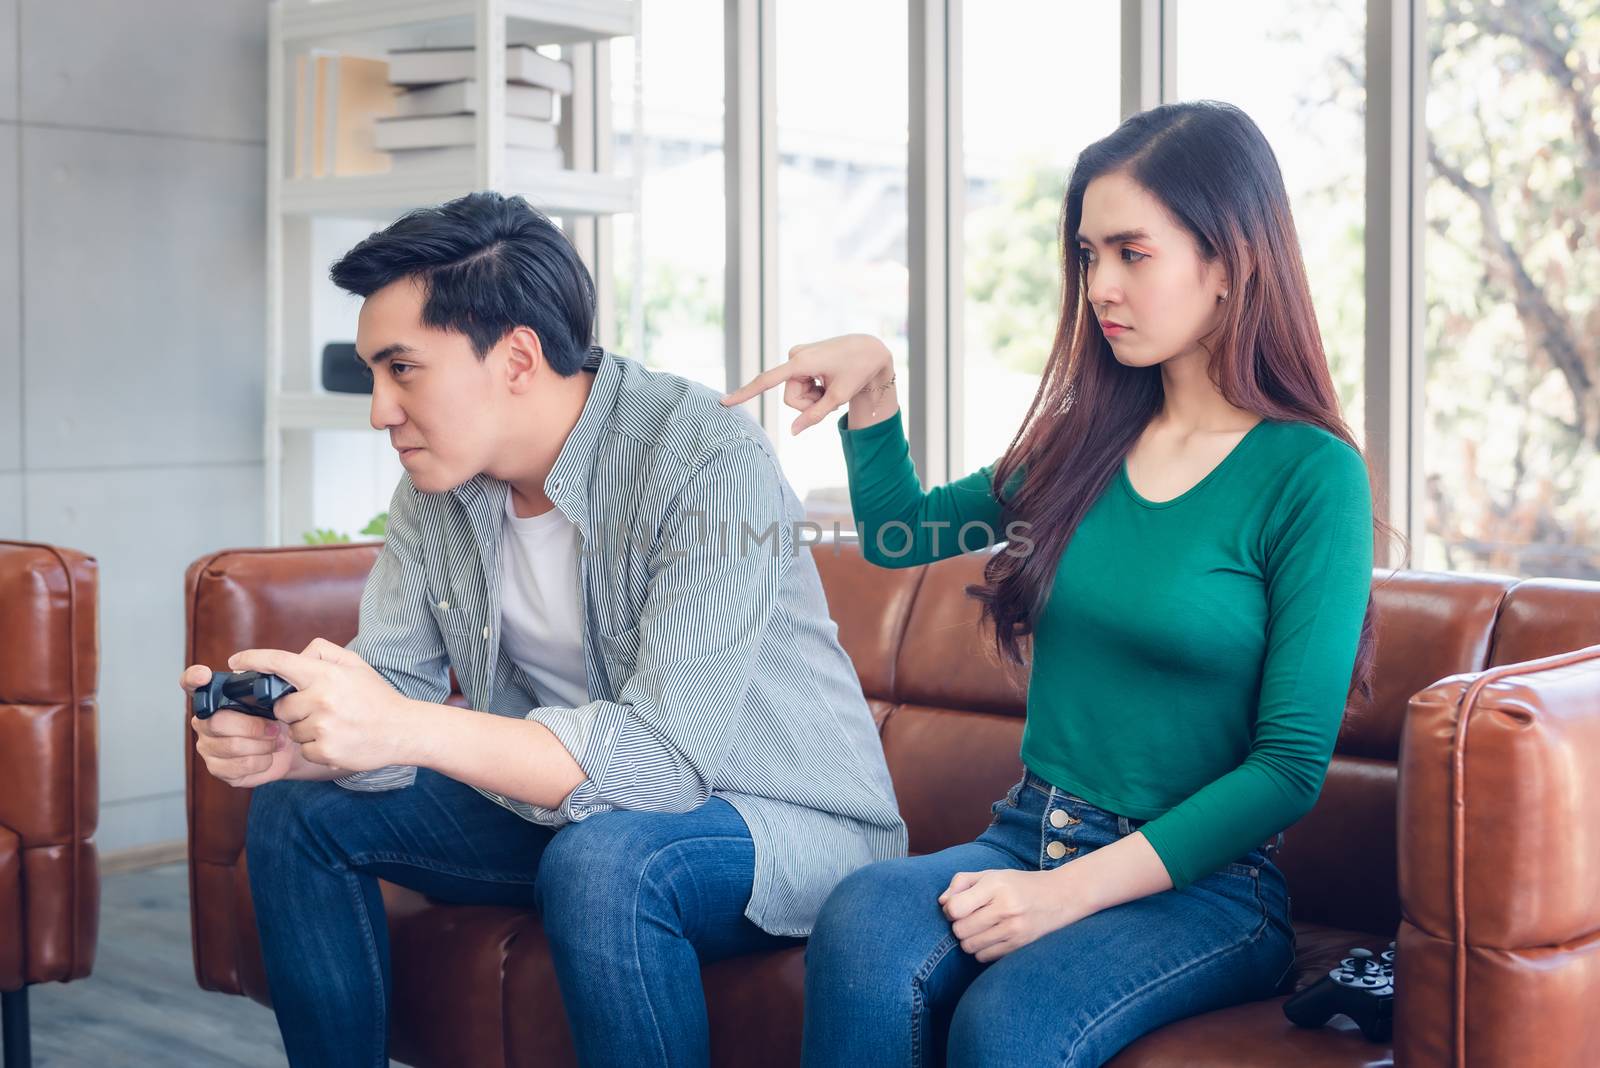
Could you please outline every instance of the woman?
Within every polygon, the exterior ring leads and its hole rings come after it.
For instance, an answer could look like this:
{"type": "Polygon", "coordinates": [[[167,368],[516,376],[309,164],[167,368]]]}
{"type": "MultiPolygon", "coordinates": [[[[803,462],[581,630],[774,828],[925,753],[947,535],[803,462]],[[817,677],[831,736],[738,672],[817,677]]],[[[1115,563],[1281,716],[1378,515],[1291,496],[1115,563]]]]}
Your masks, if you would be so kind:
{"type": "Polygon", "coordinates": [[[993,808],[993,823],[976,841],[930,855],[879,862],[846,878],[828,899],[808,947],[804,1055],[807,1065],[1095,1065],[1165,1022],[1274,994],[1295,960],[1287,892],[1270,853],[1318,797],[1351,686],[1366,690],[1374,654],[1370,594],[1374,525],[1367,467],[1338,410],[1279,168],[1260,130],[1236,107],[1207,102],[1166,105],[1135,116],[1081,154],[1069,183],[1063,214],[1064,283],[1061,319],[1038,393],[1008,451],[996,465],[924,494],[910,459],[896,403],[891,357],[882,343],[859,334],[796,347],[788,360],[724,399],[735,404],[783,381],[798,432],[847,402],[840,425],[854,511],[867,558],[886,566],[912,566],[1010,537],[973,588],[1003,658],[1021,667],[1024,640],[1032,641],[1022,779],[993,808]]]}

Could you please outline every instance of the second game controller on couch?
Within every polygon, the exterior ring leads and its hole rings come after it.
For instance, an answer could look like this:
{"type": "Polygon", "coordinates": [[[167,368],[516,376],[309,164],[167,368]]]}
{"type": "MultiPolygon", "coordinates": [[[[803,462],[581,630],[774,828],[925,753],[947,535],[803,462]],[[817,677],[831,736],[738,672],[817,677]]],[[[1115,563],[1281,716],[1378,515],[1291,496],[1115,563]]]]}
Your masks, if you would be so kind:
{"type": "Polygon", "coordinates": [[[1375,1042],[1388,1041],[1392,1035],[1394,990],[1393,967],[1395,945],[1393,941],[1380,957],[1363,948],[1356,948],[1320,981],[1294,995],[1284,1003],[1283,1010],[1290,1021],[1300,1027],[1313,1028],[1323,1026],[1333,1015],[1344,1014],[1356,1023],[1367,1040],[1375,1042]]]}
{"type": "Polygon", "coordinates": [[[273,719],[275,702],[296,689],[277,675],[250,671],[246,672],[214,672],[209,683],[196,688],[191,695],[191,711],[199,719],[207,719],[221,709],[232,709],[263,718],[273,719]]]}

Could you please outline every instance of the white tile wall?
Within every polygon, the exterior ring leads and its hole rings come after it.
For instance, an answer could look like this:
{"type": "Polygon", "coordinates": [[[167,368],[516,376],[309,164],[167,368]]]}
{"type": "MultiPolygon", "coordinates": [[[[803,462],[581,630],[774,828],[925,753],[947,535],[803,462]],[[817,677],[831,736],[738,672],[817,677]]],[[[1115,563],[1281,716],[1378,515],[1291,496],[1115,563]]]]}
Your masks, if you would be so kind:
{"type": "Polygon", "coordinates": [[[21,279],[19,263],[18,228],[19,198],[17,157],[20,133],[16,125],[0,124],[0,471],[15,470],[21,467],[22,433],[20,323],[19,300],[21,279]]]}
{"type": "Polygon", "coordinates": [[[0,473],[0,538],[21,540],[24,536],[22,517],[22,475],[14,473],[0,473]]]}
{"type": "Polygon", "coordinates": [[[206,138],[265,141],[266,0],[69,0],[22,0],[20,117],[28,122],[206,138]]]}
{"type": "Polygon", "coordinates": [[[258,544],[261,533],[265,219],[264,138],[267,0],[0,0],[0,535],[68,545],[96,556],[100,564],[100,849],[109,851],[183,839],[184,701],[175,681],[183,665],[183,573],[192,559],[222,546],[258,544]]]}
{"type": "MultiPolygon", "coordinates": [[[[99,562],[100,660],[100,748],[102,803],[182,789],[183,748],[178,743],[187,718],[177,680],[184,666],[183,572],[191,561],[217,547],[256,544],[262,524],[262,467],[258,463],[233,466],[175,466],[36,473],[26,475],[29,538],[74,547],[94,555],[99,562]]],[[[180,822],[163,837],[181,836],[180,822]]],[[[118,847],[101,837],[102,850],[118,847]]]]}
{"type": "Polygon", "coordinates": [[[19,70],[18,37],[19,11],[18,0],[0,0],[0,121],[17,119],[18,109],[18,88],[19,70]]]}
{"type": "Polygon", "coordinates": [[[23,222],[23,317],[27,351],[26,444],[29,466],[35,469],[182,463],[259,461],[262,457],[264,294],[264,147],[253,145],[24,126],[22,168],[27,204],[23,222]]]}
{"type": "Polygon", "coordinates": [[[137,845],[165,842],[173,839],[172,827],[186,827],[185,794],[181,790],[163,794],[107,800],[102,798],[95,841],[102,858],[112,851],[137,845]]]}

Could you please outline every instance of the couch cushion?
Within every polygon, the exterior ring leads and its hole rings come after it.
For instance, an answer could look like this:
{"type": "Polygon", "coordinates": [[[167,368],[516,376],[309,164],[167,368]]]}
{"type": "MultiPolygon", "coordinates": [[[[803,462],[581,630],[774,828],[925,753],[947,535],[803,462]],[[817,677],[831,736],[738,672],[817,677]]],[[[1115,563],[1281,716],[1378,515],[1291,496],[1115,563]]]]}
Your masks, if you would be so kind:
{"type": "Polygon", "coordinates": [[[402,1063],[423,1065],[576,1064],[542,928],[534,912],[516,908],[438,904],[413,891],[381,881],[390,932],[393,986],[391,1014],[391,1056],[402,1063]]]}
{"type": "Polygon", "coordinates": [[[95,954],[99,905],[99,880],[93,836],[97,825],[99,776],[97,771],[98,563],[93,557],[75,550],[33,542],[0,541],[0,658],[0,824],[10,836],[10,858],[0,880],[13,879],[15,886],[0,890],[0,916],[14,915],[20,928],[0,933],[13,944],[0,954],[0,974],[20,968],[20,982],[67,981],[89,975],[95,954]]]}
{"type": "Polygon", "coordinates": [[[702,972],[709,1021],[712,1068],[742,1068],[753,1064],[769,1068],[788,1068],[799,1065],[803,1025],[804,947],[792,948],[719,961],[706,967],[702,972]]]}
{"type": "Polygon", "coordinates": [[[811,552],[822,582],[830,613],[838,627],[838,639],[854,664],[865,696],[892,701],[896,694],[895,651],[899,648],[912,603],[924,574],[924,567],[887,570],[866,562],[856,547],[841,543],[824,543],[813,546],[811,552]]]}
{"type": "Polygon", "coordinates": [[[21,844],[17,834],[0,825],[0,991],[14,991],[26,984],[23,963],[26,942],[23,921],[21,844]]]}
{"type": "Polygon", "coordinates": [[[1513,580],[1495,576],[1375,571],[1373,595],[1376,608],[1377,649],[1372,701],[1354,697],[1347,706],[1333,758],[1316,804],[1309,814],[1286,832],[1284,850],[1277,862],[1286,874],[1295,918],[1392,937],[1400,918],[1397,878],[1397,761],[1401,728],[1410,695],[1445,676],[1481,669],[1487,658],[1497,612],[1513,580]]]}
{"type": "Polygon", "coordinates": [[[981,623],[981,605],[966,593],[967,585],[980,583],[989,554],[979,552],[930,564],[915,597],[897,660],[895,691],[898,702],[1024,716],[1026,708],[1026,670],[1003,667],[993,646],[992,631],[981,623]]]}
{"type": "Polygon", "coordinates": [[[1393,1065],[1392,1043],[1368,1043],[1348,1017],[1336,1016],[1321,1029],[1301,1029],[1288,1022],[1281,1009],[1289,994],[1311,985],[1326,975],[1351,948],[1360,945],[1379,953],[1389,942],[1357,931],[1296,922],[1296,961],[1282,996],[1202,1014],[1166,1026],[1132,1043],[1108,1063],[1113,1068],[1305,1068],[1351,1068],[1393,1065]]]}
{"type": "Polygon", "coordinates": [[[92,837],[98,818],[98,777],[81,773],[96,750],[97,719],[95,698],[92,694],[73,704],[0,704],[0,818],[0,823],[19,833],[26,848],[92,837]]]}
{"type": "Polygon", "coordinates": [[[1535,579],[1518,583],[1509,591],[1501,608],[1488,666],[1499,666],[1537,659],[1600,644],[1600,582],[1556,579],[1535,579]]]}
{"type": "Polygon", "coordinates": [[[1410,696],[1441,678],[1464,671],[1480,670],[1486,664],[1497,611],[1514,580],[1501,577],[1437,573],[1374,571],[1373,594],[1376,615],[1377,641],[1372,702],[1356,697],[1348,704],[1337,745],[1340,754],[1397,760],[1401,726],[1410,696]]]}
{"type": "Polygon", "coordinates": [[[23,704],[67,704],[95,697],[98,675],[98,563],[92,556],[70,549],[37,543],[0,540],[0,634],[29,638],[0,642],[0,702],[23,704]]]}
{"type": "Polygon", "coordinates": [[[883,725],[881,733],[885,757],[894,785],[898,804],[908,829],[908,847],[912,853],[929,853],[975,839],[989,825],[991,803],[1002,798],[1023,773],[1019,753],[1023,721],[1013,716],[935,708],[918,705],[897,705],[883,725]]]}
{"type": "Polygon", "coordinates": [[[1397,771],[1394,761],[1337,755],[1331,761],[1317,804],[1310,813],[1286,832],[1284,847],[1276,861],[1284,873],[1290,894],[1293,918],[1392,937],[1400,917],[1397,875],[1397,771]]]}
{"type": "MultiPolygon", "coordinates": [[[[391,1052],[397,1059],[416,1064],[524,1064],[550,1068],[576,1068],[577,1059],[542,925],[534,913],[510,909],[437,905],[414,893],[385,883],[383,887],[390,920],[396,982],[391,1052]],[[453,1021],[449,1029],[436,1026],[439,1018],[453,1021]]],[[[714,962],[703,969],[713,1068],[758,1064],[771,1066],[798,1065],[803,1017],[804,949],[799,947],[714,962]]]]}
{"type": "Polygon", "coordinates": [[[1368,1043],[1354,1023],[1342,1016],[1334,1017],[1323,1029],[1298,1029],[1285,1018],[1281,1007],[1286,998],[1281,997],[1211,1012],[1170,1024],[1132,1043],[1107,1063],[1110,1068],[1347,1068],[1387,1068],[1394,1064],[1392,1043],[1368,1043]]]}

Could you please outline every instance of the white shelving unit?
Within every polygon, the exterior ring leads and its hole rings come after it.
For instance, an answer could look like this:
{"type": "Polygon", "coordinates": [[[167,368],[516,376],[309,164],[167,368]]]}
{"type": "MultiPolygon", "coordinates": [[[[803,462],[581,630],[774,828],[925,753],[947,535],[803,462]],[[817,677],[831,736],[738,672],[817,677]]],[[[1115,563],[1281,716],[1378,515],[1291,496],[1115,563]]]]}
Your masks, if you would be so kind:
{"type": "Polygon", "coordinates": [[[401,470],[384,436],[369,426],[369,396],[322,392],[318,372],[321,348],[329,340],[353,340],[359,301],[339,294],[325,276],[328,266],[343,248],[409,210],[487,188],[518,194],[562,223],[596,278],[602,336],[606,336],[612,299],[610,281],[601,267],[609,216],[638,210],[637,179],[610,175],[610,38],[639,35],[638,0],[275,0],[269,10],[265,470],[265,544],[294,544],[318,522],[317,498],[329,498],[328,478],[341,478],[352,485],[331,487],[334,497],[369,495],[373,505],[367,515],[341,525],[353,533],[370,514],[384,509],[401,470]],[[485,95],[477,112],[477,147],[472,164],[426,172],[291,179],[293,88],[289,77],[299,57],[318,49],[382,59],[392,48],[475,46],[478,83],[485,95]],[[509,42],[557,46],[574,71],[574,91],[562,100],[561,135],[568,171],[510,174],[505,159],[505,46],[509,42]],[[324,449],[340,461],[318,465],[319,435],[351,432],[324,449]]]}

